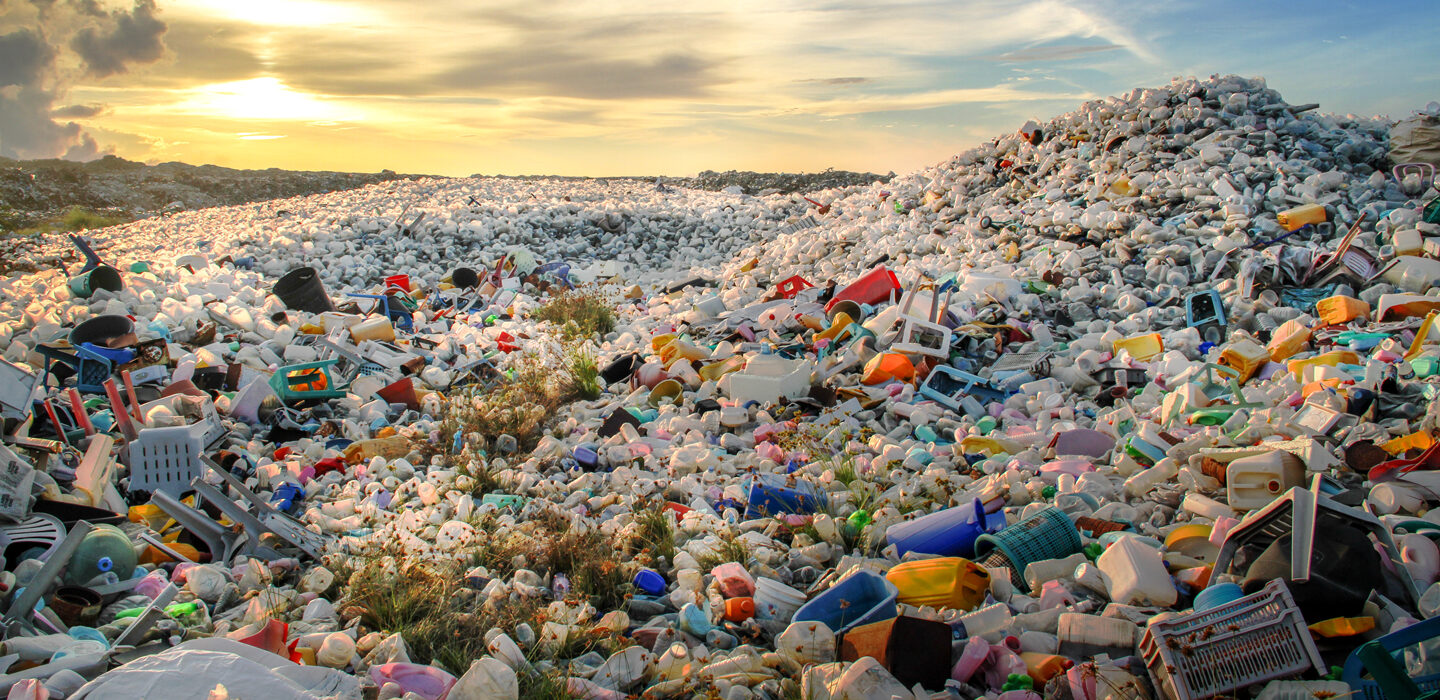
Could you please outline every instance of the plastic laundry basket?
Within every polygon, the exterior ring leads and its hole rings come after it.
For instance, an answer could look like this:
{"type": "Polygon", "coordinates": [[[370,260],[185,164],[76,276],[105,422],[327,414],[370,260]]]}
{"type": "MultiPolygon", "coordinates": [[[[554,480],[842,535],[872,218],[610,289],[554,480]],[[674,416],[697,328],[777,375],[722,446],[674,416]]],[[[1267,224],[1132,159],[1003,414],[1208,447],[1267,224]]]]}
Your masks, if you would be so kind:
{"type": "Polygon", "coordinates": [[[1302,673],[1310,669],[1322,672],[1322,660],[1313,642],[1305,621],[1283,581],[1275,578],[1258,593],[1213,608],[1149,625],[1140,643],[1140,651],[1156,687],[1173,700],[1188,700],[1211,697],[1266,681],[1302,673]]]}
{"type": "Polygon", "coordinates": [[[148,428],[140,431],[138,439],[129,445],[129,490],[150,492],[163,491],[178,498],[190,489],[191,479],[202,475],[203,468],[200,461],[207,424],[202,422],[186,426],[148,428]]]}
{"type": "Polygon", "coordinates": [[[1075,525],[1063,511],[1053,507],[1047,508],[998,532],[980,535],[975,542],[975,552],[980,564],[987,566],[1006,566],[1012,570],[1011,580],[1021,591],[1028,592],[1030,587],[1024,580],[1024,570],[1030,563],[1051,559],[1062,558],[1082,551],[1083,543],[1075,525]]]}

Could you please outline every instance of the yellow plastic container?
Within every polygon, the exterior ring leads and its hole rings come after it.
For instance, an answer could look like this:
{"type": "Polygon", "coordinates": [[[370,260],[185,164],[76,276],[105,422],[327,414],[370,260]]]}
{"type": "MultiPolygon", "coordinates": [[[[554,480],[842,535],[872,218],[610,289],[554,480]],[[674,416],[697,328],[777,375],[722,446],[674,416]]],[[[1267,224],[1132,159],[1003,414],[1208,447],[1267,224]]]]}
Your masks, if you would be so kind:
{"type": "Polygon", "coordinates": [[[1355,352],[1347,350],[1336,350],[1313,357],[1300,360],[1292,360],[1287,364],[1287,368],[1298,380],[1305,382],[1305,370],[1315,367],[1324,366],[1334,367],[1340,364],[1359,364],[1360,360],[1355,352]]]}
{"type": "Polygon", "coordinates": [[[990,585],[990,578],[986,569],[966,559],[957,557],[947,557],[902,563],[892,568],[886,577],[899,591],[898,601],[909,605],[956,609],[967,611],[978,608],[984,600],[990,585]]]}
{"type": "Polygon", "coordinates": [[[1164,352],[1164,345],[1161,335],[1157,333],[1152,333],[1128,337],[1115,341],[1113,345],[1113,352],[1117,355],[1123,350],[1128,351],[1131,356],[1139,361],[1146,361],[1164,352]]]}
{"type": "Polygon", "coordinates": [[[743,369],[746,362],[744,356],[735,355],[724,360],[705,365],[698,370],[699,376],[705,380],[717,381],[726,374],[743,369]]]}
{"type": "Polygon", "coordinates": [[[667,333],[653,337],[651,343],[652,351],[658,352],[677,338],[677,334],[671,333],[667,333]]]}
{"type": "Polygon", "coordinates": [[[828,329],[818,333],[813,337],[815,341],[827,339],[838,340],[839,336],[854,322],[853,318],[846,312],[841,311],[836,313],[831,325],[828,329]]]}
{"type": "Polygon", "coordinates": [[[1306,204],[1277,214],[1277,222],[1288,231],[1294,231],[1308,224],[1317,224],[1327,220],[1327,215],[1324,206],[1317,204],[1306,204]]]}
{"type": "Polygon", "coordinates": [[[1368,316],[1370,312],[1370,305],[1360,300],[1343,295],[1335,296],[1320,300],[1316,304],[1317,314],[1326,325],[1339,325],[1355,319],[1368,316]]]}
{"type": "Polygon", "coordinates": [[[659,353],[663,363],[667,368],[677,360],[703,360],[709,358],[709,351],[686,341],[674,340],[660,349],[659,353]]]}
{"type": "Polygon", "coordinates": [[[1235,369],[1239,374],[1237,381],[1243,384],[1271,359],[1270,353],[1267,349],[1252,341],[1242,339],[1230,343],[1222,350],[1218,364],[1235,369]]]}
{"type": "Polygon", "coordinates": [[[1416,432],[1411,434],[1399,437],[1386,442],[1380,447],[1393,455],[1400,455],[1411,450],[1426,450],[1434,444],[1434,438],[1427,432],[1416,432]]]}
{"type": "Polygon", "coordinates": [[[1361,617],[1339,617],[1326,620],[1309,625],[1309,629],[1312,633],[1325,638],[1348,637],[1363,634],[1375,629],[1375,619],[1368,616],[1361,617]]]}
{"type": "Polygon", "coordinates": [[[1281,362],[1302,350],[1308,342],[1312,334],[1311,329],[1296,320],[1290,320],[1282,324],[1275,330],[1267,347],[1272,361],[1281,362]]]}

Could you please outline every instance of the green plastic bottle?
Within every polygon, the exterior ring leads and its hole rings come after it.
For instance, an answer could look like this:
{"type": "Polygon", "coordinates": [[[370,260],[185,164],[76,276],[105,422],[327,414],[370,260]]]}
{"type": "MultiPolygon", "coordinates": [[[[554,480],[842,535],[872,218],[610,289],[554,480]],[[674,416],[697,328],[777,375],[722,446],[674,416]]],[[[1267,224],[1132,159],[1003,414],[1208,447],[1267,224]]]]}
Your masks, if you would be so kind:
{"type": "Polygon", "coordinates": [[[137,564],[137,556],[129,537],[114,525],[102,524],[95,526],[87,533],[67,565],[63,581],[72,585],[81,585],[105,573],[114,573],[119,580],[129,579],[137,564]]]}

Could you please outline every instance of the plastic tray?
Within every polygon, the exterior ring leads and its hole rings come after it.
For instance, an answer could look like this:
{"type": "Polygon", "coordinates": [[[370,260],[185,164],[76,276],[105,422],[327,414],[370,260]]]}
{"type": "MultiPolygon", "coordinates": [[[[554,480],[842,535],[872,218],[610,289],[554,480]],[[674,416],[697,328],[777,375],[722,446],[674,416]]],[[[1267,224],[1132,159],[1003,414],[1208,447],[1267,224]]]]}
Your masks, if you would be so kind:
{"type": "Polygon", "coordinates": [[[1173,700],[1191,700],[1211,697],[1266,681],[1302,673],[1311,669],[1322,674],[1322,660],[1312,640],[1304,619],[1283,582],[1277,579],[1267,584],[1260,592],[1208,610],[1151,624],[1141,638],[1140,651],[1156,687],[1173,700]]]}
{"type": "Polygon", "coordinates": [[[202,422],[186,426],[148,428],[140,431],[138,439],[129,445],[129,490],[150,492],[162,491],[177,497],[191,490],[190,481],[204,472],[199,458],[202,454],[207,424],[202,422]]]}

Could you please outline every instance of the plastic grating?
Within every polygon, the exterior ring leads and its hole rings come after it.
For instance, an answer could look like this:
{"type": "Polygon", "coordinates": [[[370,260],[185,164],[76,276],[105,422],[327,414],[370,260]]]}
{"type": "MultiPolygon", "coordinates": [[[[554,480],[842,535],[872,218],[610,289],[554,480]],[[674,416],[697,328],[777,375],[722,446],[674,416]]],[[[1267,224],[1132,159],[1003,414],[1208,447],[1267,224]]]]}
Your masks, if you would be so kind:
{"type": "Polygon", "coordinates": [[[1209,610],[1151,624],[1142,637],[1140,651],[1155,685],[1173,700],[1196,700],[1210,697],[1263,682],[1321,668],[1321,661],[1304,620],[1283,581],[1277,580],[1269,582],[1261,592],[1209,610]]]}

